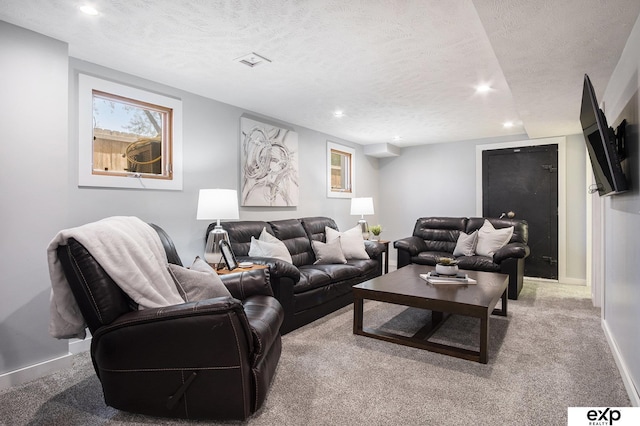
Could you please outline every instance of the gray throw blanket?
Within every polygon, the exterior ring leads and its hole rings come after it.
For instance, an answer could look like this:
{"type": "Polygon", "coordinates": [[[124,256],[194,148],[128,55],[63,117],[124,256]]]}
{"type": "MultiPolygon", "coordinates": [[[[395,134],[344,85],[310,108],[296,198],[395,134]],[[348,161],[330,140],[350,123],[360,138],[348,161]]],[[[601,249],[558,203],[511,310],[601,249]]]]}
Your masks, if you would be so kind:
{"type": "Polygon", "coordinates": [[[49,331],[52,336],[58,338],[84,338],[86,325],[67,281],[56,253],[57,247],[65,244],[69,238],[73,238],[83,245],[92,255],[114,282],[138,304],[140,309],[160,307],[184,303],[168,270],[165,250],[155,230],[139,218],[118,216],[105,219],[78,227],[60,231],[49,244],[47,251],[49,270],[52,288],[50,302],[50,320],[49,331]]]}

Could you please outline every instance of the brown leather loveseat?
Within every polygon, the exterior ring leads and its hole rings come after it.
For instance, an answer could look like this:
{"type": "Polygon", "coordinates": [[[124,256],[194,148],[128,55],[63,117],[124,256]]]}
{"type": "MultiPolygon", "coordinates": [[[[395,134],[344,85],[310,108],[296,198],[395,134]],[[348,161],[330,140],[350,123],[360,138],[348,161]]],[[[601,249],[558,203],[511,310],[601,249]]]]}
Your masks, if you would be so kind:
{"type": "MultiPolygon", "coordinates": [[[[424,217],[417,219],[412,236],[395,241],[394,246],[397,250],[397,267],[400,268],[412,263],[430,265],[435,265],[439,257],[452,257],[459,237],[461,233],[470,234],[481,229],[486,219],[479,217],[472,218],[460,217],[424,217]]],[[[486,218],[496,230],[513,227],[513,233],[506,245],[496,251],[492,257],[478,255],[462,256],[456,257],[460,269],[503,273],[509,275],[508,299],[517,299],[523,284],[524,266],[525,258],[531,253],[528,244],[528,223],[523,220],[510,219],[486,218]]]]}

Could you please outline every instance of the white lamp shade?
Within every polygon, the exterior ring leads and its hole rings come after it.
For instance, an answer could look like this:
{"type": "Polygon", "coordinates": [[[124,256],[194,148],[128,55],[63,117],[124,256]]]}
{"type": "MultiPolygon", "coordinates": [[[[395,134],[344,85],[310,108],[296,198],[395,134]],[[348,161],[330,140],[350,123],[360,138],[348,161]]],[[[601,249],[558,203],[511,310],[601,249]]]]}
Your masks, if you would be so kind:
{"type": "Polygon", "coordinates": [[[351,198],[351,215],[369,215],[374,214],[373,198],[369,197],[364,197],[360,198],[351,198]]]}
{"type": "Polygon", "coordinates": [[[237,191],[229,189],[200,189],[199,194],[197,213],[197,220],[235,220],[239,219],[239,213],[237,191]]]}

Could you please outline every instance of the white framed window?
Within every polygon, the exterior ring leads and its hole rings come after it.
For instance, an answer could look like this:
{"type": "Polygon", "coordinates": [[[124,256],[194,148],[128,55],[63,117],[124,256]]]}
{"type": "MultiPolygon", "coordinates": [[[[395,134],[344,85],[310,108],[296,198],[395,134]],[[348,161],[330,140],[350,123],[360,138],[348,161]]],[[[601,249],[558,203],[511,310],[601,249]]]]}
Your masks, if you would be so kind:
{"type": "Polygon", "coordinates": [[[353,198],[355,193],[355,150],[349,147],[328,141],[327,142],[327,197],[332,198],[353,198]]]}
{"type": "Polygon", "coordinates": [[[176,99],[79,73],[79,138],[78,142],[79,164],[79,186],[178,190],[182,190],[182,101],[176,99]]]}

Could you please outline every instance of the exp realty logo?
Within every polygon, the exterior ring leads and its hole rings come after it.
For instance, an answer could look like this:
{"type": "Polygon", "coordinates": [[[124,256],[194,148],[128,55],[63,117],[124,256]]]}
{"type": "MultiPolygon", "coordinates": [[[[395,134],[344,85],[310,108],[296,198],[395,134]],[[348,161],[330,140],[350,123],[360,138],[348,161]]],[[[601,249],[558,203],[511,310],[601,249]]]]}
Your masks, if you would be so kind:
{"type": "Polygon", "coordinates": [[[621,414],[619,410],[610,408],[606,408],[603,410],[589,410],[586,415],[587,419],[590,421],[589,425],[613,425],[613,422],[617,421],[621,419],[621,414]]]}
{"type": "Polygon", "coordinates": [[[568,426],[614,426],[640,425],[640,407],[568,407],[568,426]]]}

